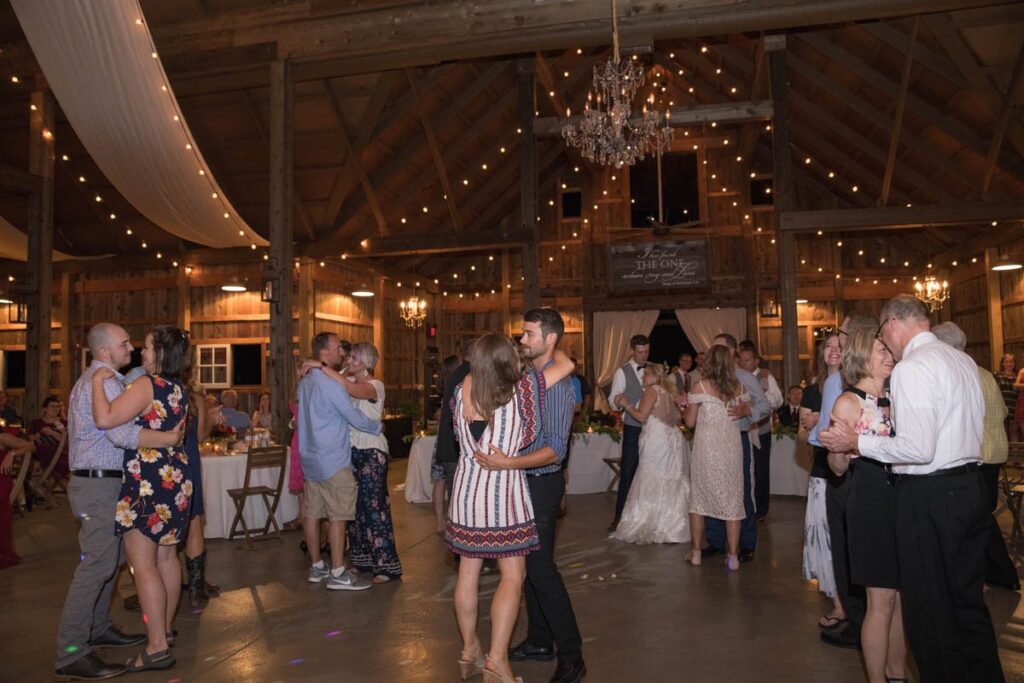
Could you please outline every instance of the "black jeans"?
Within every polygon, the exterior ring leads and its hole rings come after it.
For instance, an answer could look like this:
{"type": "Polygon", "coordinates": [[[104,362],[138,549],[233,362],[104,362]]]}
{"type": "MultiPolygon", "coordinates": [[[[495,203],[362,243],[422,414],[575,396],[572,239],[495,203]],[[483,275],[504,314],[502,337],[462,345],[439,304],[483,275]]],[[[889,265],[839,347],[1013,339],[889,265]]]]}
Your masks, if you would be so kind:
{"type": "Polygon", "coordinates": [[[565,488],[563,472],[559,471],[551,474],[527,477],[540,541],[540,548],[526,556],[526,578],[523,590],[527,609],[528,627],[526,641],[530,644],[539,647],[555,647],[560,661],[571,662],[582,658],[582,640],[569,596],[554,559],[556,522],[565,488]]]}
{"type": "Polygon", "coordinates": [[[826,498],[826,513],[829,530],[834,577],[838,597],[850,623],[850,628],[859,636],[866,610],[866,592],[863,587],[852,584],[850,577],[850,566],[847,541],[846,507],[851,488],[848,476],[837,477],[830,472],[827,479],[826,498]]]}
{"type": "MultiPolygon", "coordinates": [[[[989,542],[986,547],[985,582],[1005,586],[1013,586],[1019,584],[1019,577],[1015,566],[1009,555],[1002,532],[997,522],[994,514],[991,515],[989,542]]],[[[1001,465],[997,464],[983,464],[980,469],[986,485],[986,491],[988,495],[987,506],[990,512],[994,513],[998,504],[998,478],[1001,465]]]]}
{"type": "Polygon", "coordinates": [[[615,511],[615,521],[620,519],[627,497],[639,463],[639,440],[642,428],[637,426],[624,425],[621,450],[620,476],[615,511]]]}
{"type": "Polygon", "coordinates": [[[922,683],[947,682],[954,683],[997,683],[1004,680],[993,625],[983,597],[985,554],[992,519],[985,483],[980,471],[937,476],[907,476],[899,481],[896,524],[903,615],[908,641],[918,666],[922,683]]]}
{"type": "Polygon", "coordinates": [[[762,517],[768,513],[770,498],[770,459],[773,436],[770,431],[764,434],[759,434],[760,448],[752,448],[754,459],[754,486],[755,514],[762,517]]]}

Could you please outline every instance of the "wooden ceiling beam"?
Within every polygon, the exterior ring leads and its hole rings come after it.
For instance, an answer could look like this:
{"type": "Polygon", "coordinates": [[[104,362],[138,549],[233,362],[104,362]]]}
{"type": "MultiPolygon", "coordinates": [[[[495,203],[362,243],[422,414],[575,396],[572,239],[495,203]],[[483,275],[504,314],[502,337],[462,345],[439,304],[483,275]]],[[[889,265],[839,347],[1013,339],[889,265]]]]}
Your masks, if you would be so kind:
{"type": "Polygon", "coordinates": [[[390,232],[374,188],[368,178],[359,152],[349,135],[343,113],[329,82],[325,80],[322,84],[338,129],[338,134],[345,148],[347,165],[356,176],[363,190],[366,202],[369,206],[376,222],[378,233],[383,236],[388,236],[390,232]]]}
{"type": "MultiPolygon", "coordinates": [[[[671,127],[682,127],[713,122],[724,123],[733,123],[751,121],[764,121],[771,120],[774,111],[770,100],[760,102],[744,102],[702,105],[686,108],[672,108],[670,122],[671,127]]],[[[580,116],[572,116],[568,120],[563,117],[544,117],[535,119],[535,135],[542,137],[560,136],[562,127],[568,122],[579,120],[580,116]]]]}
{"type": "MultiPolygon", "coordinates": [[[[968,89],[970,85],[965,77],[947,57],[932,50],[921,41],[911,41],[907,34],[903,32],[895,21],[882,21],[857,24],[860,28],[901,53],[911,51],[914,61],[926,67],[933,72],[941,76],[959,89],[968,89]]],[[[930,21],[930,16],[926,21],[930,21]]]]}
{"type": "Polygon", "coordinates": [[[456,204],[456,198],[451,185],[446,167],[438,145],[430,115],[417,84],[417,75],[406,69],[405,76],[413,93],[419,120],[423,130],[437,176],[452,223],[452,227],[456,232],[460,230],[461,223],[456,204]]]}
{"type": "Polygon", "coordinates": [[[26,171],[4,164],[0,164],[0,189],[11,191],[21,194],[30,194],[40,192],[42,185],[42,178],[26,171]]]}
{"type": "Polygon", "coordinates": [[[957,227],[967,224],[982,224],[994,221],[1024,221],[1024,202],[1005,202],[993,204],[949,205],[830,210],[826,211],[805,211],[783,212],[779,214],[779,229],[785,231],[822,230],[826,232],[847,231],[884,228],[891,229],[930,227],[957,227]]]}
{"type": "Polygon", "coordinates": [[[878,205],[883,206],[888,205],[892,185],[892,181],[899,144],[900,133],[903,126],[903,117],[912,74],[914,58],[913,48],[916,43],[920,24],[920,15],[914,17],[913,24],[905,57],[905,61],[901,80],[900,93],[897,100],[894,114],[889,146],[878,205]]]}
{"type": "MultiPolygon", "coordinates": [[[[391,257],[456,252],[479,251],[520,245],[526,241],[527,235],[513,232],[501,233],[497,231],[465,230],[458,232],[425,230],[415,234],[406,234],[380,238],[367,238],[357,247],[346,253],[346,260],[387,256],[391,257]]],[[[323,250],[315,245],[311,245],[310,255],[323,250]]]]}
{"type": "MultiPolygon", "coordinates": [[[[474,229],[485,229],[489,226],[496,225],[502,218],[510,213],[510,205],[518,202],[520,190],[517,182],[504,182],[505,191],[494,200],[495,193],[491,192],[486,195],[490,198],[485,209],[467,225],[474,229]]],[[[542,194],[549,186],[552,178],[551,174],[545,175],[550,170],[552,165],[564,152],[564,146],[560,143],[552,146],[547,152],[538,155],[537,167],[538,171],[538,176],[542,178],[538,185],[538,203],[542,194]]],[[[512,178],[518,177],[518,168],[513,168],[514,173],[512,178]]],[[[499,185],[496,178],[494,184],[499,185]]]]}
{"type": "Polygon", "coordinates": [[[556,86],[552,69],[542,52],[537,52],[535,56],[536,72],[539,79],[544,90],[545,95],[542,99],[550,101],[555,111],[555,116],[558,117],[565,113],[568,107],[565,99],[560,91],[556,86]]]}
{"type": "Polygon", "coordinates": [[[1015,106],[1024,88],[1024,42],[1022,42],[1015,65],[1014,69],[997,122],[995,132],[991,141],[986,159],[986,166],[979,192],[980,199],[986,200],[995,168],[996,161],[1003,143],[1003,139],[1007,132],[1015,106]]]}
{"type": "MultiPolygon", "coordinates": [[[[819,33],[808,32],[796,34],[797,38],[860,79],[868,86],[876,89],[895,100],[899,97],[899,84],[895,83],[885,74],[819,33]]],[[[986,145],[965,125],[957,121],[916,95],[908,93],[906,102],[916,114],[929,122],[965,148],[982,158],[986,156],[986,145]]],[[[1020,162],[1003,153],[998,159],[998,168],[1020,182],[1022,172],[1020,162]]]]}

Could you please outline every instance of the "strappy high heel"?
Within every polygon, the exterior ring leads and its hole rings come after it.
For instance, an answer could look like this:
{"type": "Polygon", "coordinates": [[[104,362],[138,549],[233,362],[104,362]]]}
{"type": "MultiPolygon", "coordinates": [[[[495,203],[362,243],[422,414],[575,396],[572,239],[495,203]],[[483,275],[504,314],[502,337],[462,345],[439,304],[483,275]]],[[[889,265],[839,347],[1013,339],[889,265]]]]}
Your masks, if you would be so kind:
{"type": "Polygon", "coordinates": [[[487,665],[483,669],[483,677],[484,683],[523,683],[523,679],[517,676],[513,677],[509,677],[493,669],[494,663],[488,655],[486,658],[487,665]]]}
{"type": "Polygon", "coordinates": [[[475,676],[484,674],[485,668],[484,660],[479,654],[472,659],[459,658],[458,662],[460,669],[461,680],[465,681],[475,676]]]}

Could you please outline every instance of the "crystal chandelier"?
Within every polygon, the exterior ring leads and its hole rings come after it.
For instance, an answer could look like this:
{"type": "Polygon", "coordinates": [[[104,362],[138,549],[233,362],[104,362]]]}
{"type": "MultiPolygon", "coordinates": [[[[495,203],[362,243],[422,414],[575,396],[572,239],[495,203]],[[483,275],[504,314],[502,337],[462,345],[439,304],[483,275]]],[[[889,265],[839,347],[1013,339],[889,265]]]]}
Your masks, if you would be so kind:
{"type": "MultiPolygon", "coordinates": [[[[594,90],[589,93],[582,118],[563,127],[562,134],[568,144],[579,149],[582,156],[593,162],[620,168],[624,165],[632,165],[650,153],[661,152],[668,144],[672,135],[669,126],[670,111],[666,110],[664,117],[654,110],[654,93],[650,95],[640,114],[634,115],[630,106],[644,82],[643,66],[633,61],[622,61],[620,55],[615,0],[612,0],[613,58],[595,67],[593,78],[594,90]]],[[[571,111],[567,109],[567,117],[571,116],[571,111]]]]}
{"type": "Polygon", "coordinates": [[[944,303],[949,298],[948,281],[938,281],[934,276],[930,275],[925,277],[923,282],[919,281],[915,283],[915,288],[916,296],[928,305],[930,311],[935,312],[941,309],[944,303]]]}
{"type": "Polygon", "coordinates": [[[427,302],[413,295],[407,300],[400,301],[400,314],[407,326],[415,328],[423,324],[426,314],[427,302]]]}

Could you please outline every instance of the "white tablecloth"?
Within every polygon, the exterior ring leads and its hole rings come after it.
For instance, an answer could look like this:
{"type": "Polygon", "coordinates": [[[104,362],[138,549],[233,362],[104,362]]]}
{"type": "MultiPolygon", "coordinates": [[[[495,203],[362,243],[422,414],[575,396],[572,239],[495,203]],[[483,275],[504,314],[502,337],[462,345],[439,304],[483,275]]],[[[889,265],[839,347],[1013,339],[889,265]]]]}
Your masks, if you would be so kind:
{"type": "Polygon", "coordinates": [[[772,449],[770,459],[770,493],[774,495],[784,495],[807,496],[812,458],[811,448],[804,439],[796,440],[786,437],[776,440],[773,434],[772,449]]]}
{"type": "Polygon", "coordinates": [[[432,483],[430,479],[430,469],[436,437],[432,436],[416,437],[410,449],[404,492],[406,501],[412,503],[429,503],[432,499],[432,483]]]}
{"type": "MultiPolygon", "coordinates": [[[[246,454],[236,455],[210,455],[201,457],[203,497],[205,512],[204,537],[209,538],[227,538],[236,512],[234,504],[226,490],[243,487],[246,468],[246,454]]],[[[298,497],[288,492],[288,472],[290,468],[290,452],[286,462],[286,469],[281,497],[275,516],[280,526],[298,516],[299,510],[298,497]]],[[[244,517],[250,530],[262,529],[267,520],[266,508],[261,496],[250,496],[245,504],[244,517]]],[[[278,469],[261,469],[253,471],[250,484],[276,487],[278,479],[278,469]]],[[[241,523],[237,529],[241,532],[241,523]]]]}
{"type": "Polygon", "coordinates": [[[589,433],[591,434],[574,434],[569,457],[567,494],[583,494],[602,493],[606,491],[614,476],[613,472],[603,460],[605,458],[619,458],[621,454],[621,443],[616,443],[607,435],[589,433]]]}
{"type": "MultiPolygon", "coordinates": [[[[614,475],[611,469],[603,462],[603,458],[618,458],[620,454],[620,444],[615,443],[609,436],[597,434],[574,434],[569,461],[567,494],[584,494],[605,492],[614,475]]],[[[432,501],[432,483],[430,479],[430,467],[436,436],[418,437],[413,443],[410,452],[404,490],[405,500],[411,503],[427,503],[432,501]]]]}

